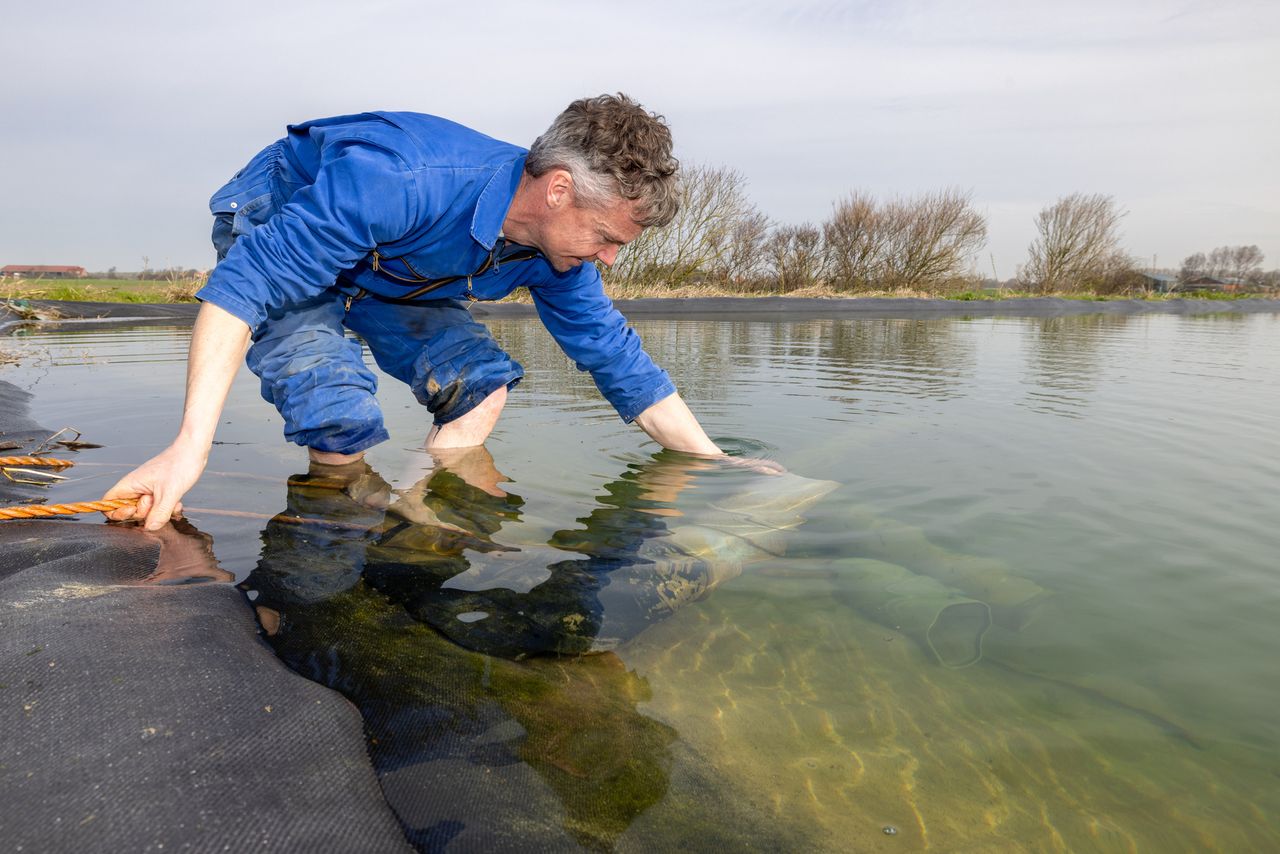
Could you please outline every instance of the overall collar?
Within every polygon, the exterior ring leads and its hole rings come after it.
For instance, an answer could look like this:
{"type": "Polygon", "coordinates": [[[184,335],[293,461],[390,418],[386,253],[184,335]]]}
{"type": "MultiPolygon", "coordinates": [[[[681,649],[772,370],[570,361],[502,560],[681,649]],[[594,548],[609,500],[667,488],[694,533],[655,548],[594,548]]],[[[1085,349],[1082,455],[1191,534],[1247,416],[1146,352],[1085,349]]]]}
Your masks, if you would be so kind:
{"type": "Polygon", "coordinates": [[[522,178],[527,151],[498,167],[477,200],[471,228],[471,236],[487,250],[492,250],[501,232],[506,215],[522,178]]]}

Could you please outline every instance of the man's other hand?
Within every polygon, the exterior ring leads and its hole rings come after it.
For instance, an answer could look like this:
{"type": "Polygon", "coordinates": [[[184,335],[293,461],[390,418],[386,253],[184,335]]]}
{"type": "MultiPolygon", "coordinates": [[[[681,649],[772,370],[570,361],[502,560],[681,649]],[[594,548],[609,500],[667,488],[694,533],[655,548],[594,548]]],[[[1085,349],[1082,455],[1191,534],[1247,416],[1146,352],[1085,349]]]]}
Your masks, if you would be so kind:
{"type": "Polygon", "coordinates": [[[777,475],[786,474],[788,470],[781,464],[775,461],[764,458],[725,456],[716,458],[727,464],[748,469],[754,472],[769,475],[777,475]]]}
{"type": "Polygon", "coordinates": [[[207,450],[198,450],[176,443],[122,478],[104,496],[104,500],[136,498],[138,502],[135,507],[125,507],[106,512],[106,516],[114,521],[143,520],[147,531],[157,531],[176,516],[180,516],[182,508],[181,499],[200,477],[207,460],[207,450]]]}

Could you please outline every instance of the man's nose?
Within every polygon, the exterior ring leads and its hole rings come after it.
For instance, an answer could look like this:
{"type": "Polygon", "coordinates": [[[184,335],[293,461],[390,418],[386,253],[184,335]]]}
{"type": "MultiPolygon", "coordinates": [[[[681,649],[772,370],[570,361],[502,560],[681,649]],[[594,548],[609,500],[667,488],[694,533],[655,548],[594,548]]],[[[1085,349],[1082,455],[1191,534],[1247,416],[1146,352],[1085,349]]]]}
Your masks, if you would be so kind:
{"type": "Polygon", "coordinates": [[[602,262],[607,266],[611,267],[615,262],[618,254],[619,248],[615,246],[609,246],[597,253],[596,258],[602,262]]]}

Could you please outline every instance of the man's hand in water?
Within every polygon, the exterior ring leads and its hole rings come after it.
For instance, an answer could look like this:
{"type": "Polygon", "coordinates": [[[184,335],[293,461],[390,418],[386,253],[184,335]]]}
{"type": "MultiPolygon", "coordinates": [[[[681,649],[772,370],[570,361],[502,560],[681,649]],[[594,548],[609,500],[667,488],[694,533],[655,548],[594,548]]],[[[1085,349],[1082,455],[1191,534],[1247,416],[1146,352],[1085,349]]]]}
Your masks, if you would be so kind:
{"type": "Polygon", "coordinates": [[[194,450],[176,443],[125,476],[105,494],[104,499],[137,498],[137,506],[120,508],[105,513],[113,521],[144,520],[147,531],[159,531],[173,516],[180,516],[182,508],[181,499],[200,477],[207,460],[207,450],[194,450]]]}
{"type": "Polygon", "coordinates": [[[775,461],[763,458],[726,456],[718,459],[726,464],[739,467],[762,474],[771,475],[777,475],[786,474],[788,470],[781,464],[775,461]]]}

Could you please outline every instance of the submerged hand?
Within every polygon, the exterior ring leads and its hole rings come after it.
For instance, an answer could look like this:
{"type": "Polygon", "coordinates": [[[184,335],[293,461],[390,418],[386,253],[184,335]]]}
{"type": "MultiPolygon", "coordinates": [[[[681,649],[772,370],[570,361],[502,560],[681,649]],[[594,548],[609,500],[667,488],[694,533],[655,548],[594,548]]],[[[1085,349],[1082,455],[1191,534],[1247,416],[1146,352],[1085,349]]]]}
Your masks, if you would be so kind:
{"type": "Polygon", "coordinates": [[[181,514],[181,499],[200,477],[207,460],[207,449],[201,450],[176,443],[125,476],[105,494],[104,499],[137,498],[137,506],[120,508],[106,513],[107,517],[115,521],[144,519],[146,530],[157,531],[173,517],[181,514]]]}
{"type": "Polygon", "coordinates": [[[741,457],[726,456],[719,459],[726,464],[745,468],[751,471],[768,475],[779,475],[786,474],[788,470],[781,464],[775,461],[763,458],[741,457]]]}

